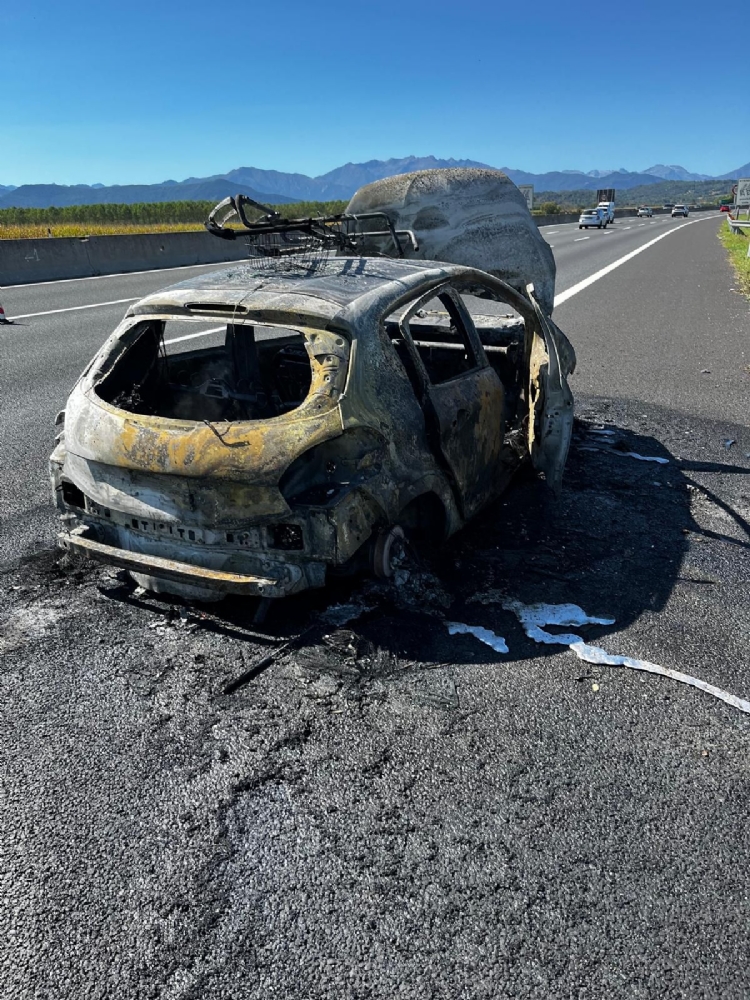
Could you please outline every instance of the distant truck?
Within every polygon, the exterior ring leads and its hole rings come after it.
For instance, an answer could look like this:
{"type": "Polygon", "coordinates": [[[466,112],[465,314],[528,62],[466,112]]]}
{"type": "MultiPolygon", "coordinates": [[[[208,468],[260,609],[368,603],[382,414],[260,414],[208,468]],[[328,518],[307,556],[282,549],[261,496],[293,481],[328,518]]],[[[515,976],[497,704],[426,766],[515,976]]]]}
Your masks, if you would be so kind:
{"type": "Polygon", "coordinates": [[[615,215],[615,189],[599,189],[597,192],[597,207],[602,209],[605,215],[607,223],[614,223],[615,215]]]}

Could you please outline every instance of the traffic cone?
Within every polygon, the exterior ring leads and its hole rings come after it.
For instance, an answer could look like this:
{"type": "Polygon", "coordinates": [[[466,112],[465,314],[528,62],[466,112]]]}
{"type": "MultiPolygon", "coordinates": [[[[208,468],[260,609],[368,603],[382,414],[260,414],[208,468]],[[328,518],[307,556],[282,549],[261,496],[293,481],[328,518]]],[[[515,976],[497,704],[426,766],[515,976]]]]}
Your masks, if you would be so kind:
{"type": "Polygon", "coordinates": [[[0,304],[0,324],[9,325],[11,321],[7,318],[2,304],[0,304]]]}

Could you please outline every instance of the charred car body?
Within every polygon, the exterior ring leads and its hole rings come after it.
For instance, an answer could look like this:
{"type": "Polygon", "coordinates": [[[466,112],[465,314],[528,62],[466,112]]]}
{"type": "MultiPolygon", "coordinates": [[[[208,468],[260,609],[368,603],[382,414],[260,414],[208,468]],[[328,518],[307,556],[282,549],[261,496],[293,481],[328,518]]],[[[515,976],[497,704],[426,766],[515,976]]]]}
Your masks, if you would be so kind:
{"type": "MultiPolygon", "coordinates": [[[[477,268],[426,260],[302,253],[296,230],[277,233],[256,258],[148,296],[133,306],[80,378],[61,417],[57,445],[51,457],[52,489],[63,520],[62,545],[126,569],[146,588],[207,600],[229,593],[279,597],[324,584],[328,568],[347,568],[367,559],[377,575],[389,577],[404,532],[446,538],[501,492],[518,466],[529,459],[555,489],[559,488],[572,428],[572,397],[565,379],[576,363],[572,348],[534,295],[477,268]],[[167,353],[163,331],[169,321],[216,322],[222,323],[223,344],[167,353]],[[485,315],[485,299],[499,302],[505,315],[485,315]]],[[[359,225],[367,239],[390,240],[399,253],[419,254],[419,232],[398,233],[392,223],[375,235],[359,225]]]]}

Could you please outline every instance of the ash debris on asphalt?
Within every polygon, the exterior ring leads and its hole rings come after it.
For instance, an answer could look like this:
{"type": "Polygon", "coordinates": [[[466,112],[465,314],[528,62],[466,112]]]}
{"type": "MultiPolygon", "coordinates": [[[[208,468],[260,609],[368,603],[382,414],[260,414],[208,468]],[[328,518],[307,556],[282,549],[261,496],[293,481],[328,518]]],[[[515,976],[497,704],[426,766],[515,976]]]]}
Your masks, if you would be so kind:
{"type": "MultiPolygon", "coordinates": [[[[715,451],[701,451],[675,420],[664,448],[666,417],[613,401],[589,400],[581,409],[561,500],[556,503],[539,482],[523,478],[478,520],[395,586],[344,582],[282,602],[259,627],[248,601],[194,606],[138,591],[125,576],[48,550],[4,573],[1,612],[4,851],[5,886],[0,925],[15,951],[3,974],[7,996],[250,997],[525,997],[575,995],[583,982],[592,994],[742,996],[749,986],[743,957],[747,911],[735,873],[746,861],[748,722],[731,708],[664,680],[601,668],[532,641],[500,601],[571,603],[616,621],[618,651],[684,668],[748,698],[747,603],[732,597],[747,592],[750,504],[739,447],[728,454],[721,442],[742,429],[717,430],[715,451]],[[508,655],[445,627],[450,620],[488,629],[508,640],[508,655]],[[626,452],[669,459],[668,464],[631,461],[626,452]],[[499,597],[491,606],[475,599],[489,590],[499,597]]],[[[604,644],[614,627],[590,623],[586,640],[604,644]]]]}

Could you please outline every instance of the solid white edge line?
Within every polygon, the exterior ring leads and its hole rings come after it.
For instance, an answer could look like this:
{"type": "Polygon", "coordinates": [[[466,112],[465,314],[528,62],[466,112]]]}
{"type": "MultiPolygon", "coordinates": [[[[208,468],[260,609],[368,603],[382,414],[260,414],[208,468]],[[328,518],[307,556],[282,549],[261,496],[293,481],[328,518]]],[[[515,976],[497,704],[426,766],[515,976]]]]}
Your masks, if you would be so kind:
{"type": "Polygon", "coordinates": [[[110,274],[86,276],[66,279],[53,279],[37,282],[30,282],[1,286],[3,290],[15,288],[30,288],[47,285],[54,285],[79,281],[98,280],[123,276],[136,276],[154,273],[167,273],[171,271],[191,268],[212,267],[226,265],[234,263],[242,263],[244,258],[232,261],[216,262],[205,264],[180,265],[166,268],[158,268],[135,271],[117,272],[110,274]]]}
{"type": "Polygon", "coordinates": [[[110,306],[138,301],[143,296],[139,296],[129,298],[111,301],[58,309],[34,313],[14,315],[10,318],[13,321],[21,319],[31,318],[94,308],[110,306]]]}
{"type": "Polygon", "coordinates": [[[554,307],[560,305],[611,272],[663,239],[685,227],[707,219],[716,218],[712,216],[706,216],[699,219],[695,219],[675,227],[651,240],[598,271],[555,297],[554,302],[554,307]]]}
{"type": "Polygon", "coordinates": [[[209,335],[222,331],[226,329],[226,325],[222,325],[211,329],[165,340],[163,344],[167,345],[172,344],[209,335]]]}

